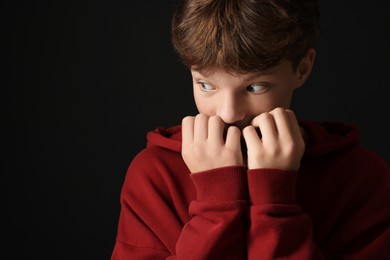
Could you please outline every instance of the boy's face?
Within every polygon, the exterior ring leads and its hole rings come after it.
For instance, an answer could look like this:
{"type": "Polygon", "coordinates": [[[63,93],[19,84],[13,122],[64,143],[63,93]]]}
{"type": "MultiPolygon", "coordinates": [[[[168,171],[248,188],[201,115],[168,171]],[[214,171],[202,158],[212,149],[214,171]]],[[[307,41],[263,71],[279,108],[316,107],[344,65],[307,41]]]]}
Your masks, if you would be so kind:
{"type": "Polygon", "coordinates": [[[290,61],[283,61],[276,66],[270,69],[257,74],[230,74],[224,71],[218,70],[207,72],[191,70],[193,81],[193,85],[194,97],[199,113],[211,116],[219,116],[226,124],[238,126],[241,130],[249,124],[253,118],[264,112],[268,112],[277,107],[289,108],[293,91],[301,86],[307,77],[299,68],[294,72],[290,61]]]}

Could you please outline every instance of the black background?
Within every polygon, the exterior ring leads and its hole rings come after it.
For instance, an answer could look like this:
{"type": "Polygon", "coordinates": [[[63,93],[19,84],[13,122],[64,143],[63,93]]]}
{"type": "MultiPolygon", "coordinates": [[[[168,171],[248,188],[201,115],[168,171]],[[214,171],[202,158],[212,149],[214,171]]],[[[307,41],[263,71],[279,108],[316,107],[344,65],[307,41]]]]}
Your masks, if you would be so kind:
{"type": "MultiPolygon", "coordinates": [[[[2,217],[3,259],[109,259],[114,245],[119,209],[119,195],[128,165],[135,154],[145,146],[145,133],[157,127],[178,124],[185,115],[197,113],[192,98],[190,75],[181,64],[173,50],[170,40],[170,16],[175,1],[150,0],[142,2],[118,1],[71,2],[67,1],[10,1],[1,3],[2,35],[2,90],[1,99],[2,161],[1,165],[2,217]]],[[[360,128],[362,144],[378,153],[389,163],[389,97],[390,24],[387,1],[323,1],[321,3],[322,35],[313,72],[306,84],[296,92],[293,107],[299,117],[314,120],[343,121],[355,124],[360,128]]]]}

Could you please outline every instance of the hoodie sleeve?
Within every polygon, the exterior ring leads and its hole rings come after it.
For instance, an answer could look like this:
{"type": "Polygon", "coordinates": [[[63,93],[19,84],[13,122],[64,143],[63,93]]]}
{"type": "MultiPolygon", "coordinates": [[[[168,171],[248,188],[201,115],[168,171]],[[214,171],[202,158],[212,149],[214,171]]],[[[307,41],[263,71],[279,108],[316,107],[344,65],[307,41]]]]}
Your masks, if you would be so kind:
{"type": "Polygon", "coordinates": [[[185,225],[179,238],[176,247],[177,259],[246,259],[246,239],[245,210],[247,206],[246,171],[246,167],[226,167],[199,173],[191,174],[197,193],[197,199],[191,203],[189,209],[192,219],[185,225]]]}
{"type": "Polygon", "coordinates": [[[306,210],[310,211],[310,215],[306,214],[296,200],[295,195],[297,173],[277,170],[261,169],[248,171],[248,178],[250,202],[248,213],[250,220],[248,235],[248,253],[249,259],[273,259],[277,258],[298,259],[390,259],[390,171],[385,162],[375,154],[367,150],[358,148],[348,150],[343,153],[328,157],[327,161],[321,161],[326,167],[318,168],[319,164],[315,162],[316,167],[305,173],[311,177],[300,183],[301,194],[304,198],[300,197],[306,210]]]}
{"type": "Polygon", "coordinates": [[[248,259],[316,259],[324,259],[321,253],[313,240],[312,224],[310,218],[305,214],[301,210],[295,199],[295,189],[297,172],[293,172],[271,169],[255,169],[253,170],[248,170],[248,181],[250,201],[251,203],[248,212],[250,223],[248,234],[248,259]]]}
{"type": "Polygon", "coordinates": [[[376,154],[366,149],[358,148],[352,150],[344,156],[340,157],[337,164],[337,171],[332,171],[339,174],[329,174],[326,183],[333,182],[333,187],[328,191],[334,193],[324,197],[328,200],[323,200],[321,204],[323,208],[327,208],[327,205],[333,205],[330,209],[324,212],[328,220],[318,227],[318,237],[323,245],[324,252],[328,259],[390,259],[390,171],[387,164],[376,154]]]}
{"type": "Polygon", "coordinates": [[[246,167],[227,167],[194,174],[190,174],[184,163],[177,156],[169,157],[167,153],[161,154],[150,153],[150,148],[149,152],[143,153],[135,158],[128,170],[121,194],[121,210],[117,233],[117,239],[111,259],[115,260],[136,259],[226,259],[230,255],[234,259],[246,259],[246,234],[244,217],[247,203],[246,167]],[[170,162],[168,166],[165,162],[170,162]]]}

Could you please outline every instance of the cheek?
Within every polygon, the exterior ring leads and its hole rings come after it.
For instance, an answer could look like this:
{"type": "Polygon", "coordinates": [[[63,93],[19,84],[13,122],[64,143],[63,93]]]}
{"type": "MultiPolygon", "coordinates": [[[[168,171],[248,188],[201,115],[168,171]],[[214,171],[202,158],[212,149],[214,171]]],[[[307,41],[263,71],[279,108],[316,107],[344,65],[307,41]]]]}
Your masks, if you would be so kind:
{"type": "Polygon", "coordinates": [[[283,107],[288,108],[290,99],[285,96],[287,95],[278,95],[281,93],[271,93],[273,94],[261,96],[248,102],[250,104],[247,108],[246,112],[248,116],[254,117],[259,115],[264,112],[268,112],[271,111],[277,107],[283,107]]]}
{"type": "Polygon", "coordinates": [[[292,90],[288,90],[283,93],[280,94],[277,100],[278,100],[278,104],[277,105],[285,108],[289,108],[290,106],[292,96],[293,92],[292,90]]]}
{"type": "Polygon", "coordinates": [[[194,97],[195,103],[199,113],[209,115],[213,115],[213,109],[211,100],[207,100],[203,97],[200,95],[196,95],[198,94],[194,93],[194,97]]]}
{"type": "Polygon", "coordinates": [[[292,91],[287,90],[283,90],[281,87],[280,91],[277,91],[273,92],[265,102],[266,108],[267,106],[268,111],[270,111],[277,107],[282,107],[287,108],[291,105],[290,104],[292,93],[292,91]]]}
{"type": "Polygon", "coordinates": [[[253,117],[258,115],[264,112],[268,112],[272,110],[273,108],[277,107],[277,103],[275,99],[273,98],[262,96],[259,98],[257,98],[248,102],[250,104],[247,109],[247,113],[248,115],[253,117]]]}

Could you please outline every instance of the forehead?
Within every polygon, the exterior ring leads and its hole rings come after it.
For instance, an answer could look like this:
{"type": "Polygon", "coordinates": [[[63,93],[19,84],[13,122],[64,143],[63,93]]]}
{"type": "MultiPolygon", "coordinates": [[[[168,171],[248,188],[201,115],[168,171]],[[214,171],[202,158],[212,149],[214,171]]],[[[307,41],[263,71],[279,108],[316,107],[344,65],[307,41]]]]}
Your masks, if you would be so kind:
{"type": "Polygon", "coordinates": [[[249,81],[264,76],[277,74],[279,75],[287,73],[293,72],[292,65],[291,61],[286,60],[282,60],[276,65],[268,69],[263,70],[255,72],[244,73],[234,72],[229,72],[225,70],[217,68],[203,69],[198,69],[195,67],[191,67],[191,73],[193,77],[200,77],[210,79],[217,77],[223,76],[224,77],[233,78],[237,79],[241,81],[249,81]]]}
{"type": "Polygon", "coordinates": [[[191,73],[193,77],[198,78],[213,79],[217,79],[222,77],[225,78],[232,78],[236,79],[240,81],[248,81],[267,75],[275,74],[276,70],[275,69],[271,69],[258,72],[244,73],[233,73],[218,69],[210,70],[201,70],[191,69],[191,73]]]}

